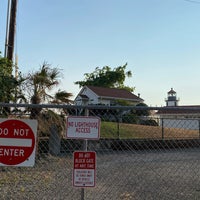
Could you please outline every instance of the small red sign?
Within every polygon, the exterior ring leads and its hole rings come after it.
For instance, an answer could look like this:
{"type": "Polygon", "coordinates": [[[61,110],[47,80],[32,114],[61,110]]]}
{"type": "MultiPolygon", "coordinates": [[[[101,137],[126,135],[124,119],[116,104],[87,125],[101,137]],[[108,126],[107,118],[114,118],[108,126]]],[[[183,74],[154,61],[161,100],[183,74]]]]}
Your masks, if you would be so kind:
{"type": "Polygon", "coordinates": [[[78,151],[74,152],[74,161],[73,180],[73,186],[78,187],[93,187],[95,186],[96,170],[96,153],[94,152],[81,152],[78,151]]]}
{"type": "MultiPolygon", "coordinates": [[[[1,120],[0,127],[0,164],[10,166],[18,165],[26,161],[29,161],[29,159],[35,149],[35,146],[36,140],[34,132],[30,126],[28,124],[21,120],[12,119],[8,119],[6,120],[1,120]]],[[[26,164],[27,167],[30,164],[26,164]]],[[[32,160],[31,162],[30,166],[31,164],[32,166],[32,160]]]]}

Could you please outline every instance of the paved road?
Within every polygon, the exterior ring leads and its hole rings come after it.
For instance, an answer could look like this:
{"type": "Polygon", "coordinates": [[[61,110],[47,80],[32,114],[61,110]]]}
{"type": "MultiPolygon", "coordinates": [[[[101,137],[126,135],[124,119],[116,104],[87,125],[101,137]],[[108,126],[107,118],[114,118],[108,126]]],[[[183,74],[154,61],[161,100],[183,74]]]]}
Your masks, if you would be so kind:
{"type": "Polygon", "coordinates": [[[146,199],[150,200],[163,199],[168,200],[179,199],[183,200],[200,199],[200,149],[186,149],[180,150],[169,150],[134,152],[126,152],[110,155],[105,155],[99,156],[99,161],[98,168],[99,174],[97,183],[99,183],[98,187],[101,192],[101,187],[109,191],[103,199],[136,199],[141,200],[146,199]]]}
{"type": "MultiPolygon", "coordinates": [[[[97,167],[96,188],[88,188],[84,190],[84,199],[87,200],[180,200],[187,200],[200,199],[200,149],[194,149],[161,150],[147,151],[127,151],[97,152],[97,167]]],[[[25,199],[72,200],[77,200],[81,199],[81,189],[72,187],[72,154],[60,158],[48,156],[39,160],[34,168],[8,168],[0,172],[0,187],[1,199],[25,199]]]]}

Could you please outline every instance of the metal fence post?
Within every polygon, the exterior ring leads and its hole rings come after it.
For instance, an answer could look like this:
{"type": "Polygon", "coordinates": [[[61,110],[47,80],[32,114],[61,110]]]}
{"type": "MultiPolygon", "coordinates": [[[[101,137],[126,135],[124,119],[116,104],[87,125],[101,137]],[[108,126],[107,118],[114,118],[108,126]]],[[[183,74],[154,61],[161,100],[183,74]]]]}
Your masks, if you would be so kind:
{"type": "Polygon", "coordinates": [[[161,118],[161,122],[162,130],[162,141],[164,138],[164,122],[163,118],[161,118]]]}
{"type": "MultiPolygon", "coordinates": [[[[88,147],[88,141],[89,140],[85,139],[83,141],[83,151],[87,151],[88,147]]],[[[85,192],[84,188],[81,188],[81,200],[84,200],[85,198],[85,192]]],[[[86,107],[85,110],[84,116],[89,116],[89,111],[86,107]]]]}
{"type": "Polygon", "coordinates": [[[119,123],[120,125],[119,119],[118,117],[117,122],[117,135],[119,140],[120,138],[120,133],[119,128],[120,130],[120,126],[119,123]]]}
{"type": "Polygon", "coordinates": [[[200,137],[200,118],[198,121],[199,134],[199,139],[200,137]]]}
{"type": "MultiPolygon", "coordinates": [[[[29,105],[11,104],[7,104],[3,107],[10,107],[13,112],[8,119],[1,119],[0,128],[0,178],[1,199],[71,199],[82,200],[93,199],[97,200],[106,199],[145,199],[149,197],[153,199],[184,199],[198,199],[200,196],[199,184],[198,180],[200,171],[198,159],[199,155],[200,125],[200,119],[195,115],[197,111],[200,113],[200,107],[191,108],[191,112],[195,110],[194,115],[190,116],[188,112],[188,118],[183,118],[182,113],[176,118],[172,118],[155,113],[153,120],[158,119],[157,124],[152,121],[142,121],[149,118],[141,117],[141,122],[136,125],[137,115],[128,112],[129,110],[140,109],[132,106],[121,108],[120,114],[116,107],[108,106],[94,106],[90,105],[86,106],[53,104],[51,105],[39,105],[33,104],[29,105]],[[38,121],[37,133],[35,142],[28,137],[23,139],[21,138],[10,137],[11,133],[15,136],[29,136],[30,132],[28,126],[33,124],[29,118],[31,108],[43,108],[43,113],[39,116],[38,121]],[[81,129],[82,127],[91,128],[101,128],[102,139],[97,142],[88,138],[87,140],[80,137],[72,137],[74,133],[86,133],[88,129],[81,129]],[[95,170],[88,170],[86,174],[84,167],[75,167],[87,162],[87,156],[82,157],[76,162],[76,156],[72,156],[76,150],[85,153],[89,155],[91,150],[96,151],[95,160],[88,161],[88,168],[95,166],[95,170]],[[18,159],[26,154],[26,148],[37,141],[34,147],[31,157],[19,165],[14,166],[4,166],[4,161],[18,159]],[[86,126],[78,124],[79,120],[69,120],[69,118],[75,114],[80,115],[75,117],[80,118],[85,117],[90,122],[89,118],[95,116],[104,121],[98,126],[91,121],[91,124],[86,126]],[[5,128],[2,122],[5,120],[13,120],[11,119],[20,120],[27,123],[27,127],[18,127],[16,128],[9,123],[5,128]],[[21,167],[33,158],[36,164],[32,167],[21,167]],[[87,187],[87,181],[95,184],[93,188],[87,187]],[[34,156],[36,149],[38,158],[34,156]],[[117,140],[118,135],[123,141],[117,140]],[[49,153],[49,146],[51,151],[53,155],[49,153]],[[61,139],[61,147],[58,146],[61,139]],[[67,137],[70,132],[72,136],[67,137]]],[[[157,110],[165,113],[166,109],[180,111],[182,107],[169,108],[161,107],[149,107],[148,109],[153,113],[157,110]]],[[[188,106],[185,111],[189,111],[188,106]]]]}

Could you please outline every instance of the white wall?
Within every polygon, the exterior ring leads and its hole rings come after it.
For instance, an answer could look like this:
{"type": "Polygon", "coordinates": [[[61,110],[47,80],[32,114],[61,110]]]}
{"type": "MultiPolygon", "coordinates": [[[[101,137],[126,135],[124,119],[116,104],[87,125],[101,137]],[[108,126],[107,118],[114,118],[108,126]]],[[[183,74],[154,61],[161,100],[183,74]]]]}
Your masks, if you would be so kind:
{"type": "MultiPolygon", "coordinates": [[[[163,127],[168,128],[178,128],[192,130],[199,130],[199,120],[197,119],[164,119],[163,117],[162,121],[163,119],[163,127]]],[[[162,122],[160,119],[160,126],[162,126],[162,122]]]]}

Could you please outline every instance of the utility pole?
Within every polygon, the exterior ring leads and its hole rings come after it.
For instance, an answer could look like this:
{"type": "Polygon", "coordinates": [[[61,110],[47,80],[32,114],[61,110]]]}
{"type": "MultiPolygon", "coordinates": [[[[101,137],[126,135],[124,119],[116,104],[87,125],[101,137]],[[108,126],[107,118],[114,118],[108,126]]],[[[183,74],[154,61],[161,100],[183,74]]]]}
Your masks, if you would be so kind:
{"type": "Polygon", "coordinates": [[[18,0],[8,0],[8,6],[7,23],[6,37],[5,48],[5,57],[12,61],[13,61],[14,46],[15,40],[16,23],[16,19],[17,7],[18,0]]]}
{"type": "MultiPolygon", "coordinates": [[[[14,50],[15,38],[16,24],[16,20],[17,6],[18,0],[8,0],[7,17],[6,33],[5,48],[5,53],[4,57],[13,62],[14,64],[13,59],[14,50]]],[[[9,103],[11,99],[10,92],[11,92],[9,86],[6,92],[8,93],[8,94],[6,98],[5,103],[9,103]]],[[[10,108],[8,107],[4,107],[3,110],[3,114],[7,115],[5,116],[9,115],[10,111],[10,108]]]]}

